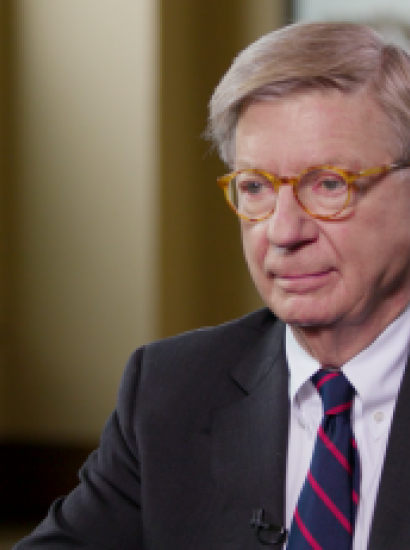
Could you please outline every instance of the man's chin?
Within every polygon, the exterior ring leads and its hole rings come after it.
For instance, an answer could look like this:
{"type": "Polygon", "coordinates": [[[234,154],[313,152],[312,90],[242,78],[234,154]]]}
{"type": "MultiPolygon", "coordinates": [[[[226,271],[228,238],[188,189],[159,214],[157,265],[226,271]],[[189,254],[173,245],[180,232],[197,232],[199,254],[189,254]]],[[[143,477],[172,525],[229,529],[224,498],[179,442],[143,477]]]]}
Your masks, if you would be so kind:
{"type": "Polygon", "coordinates": [[[295,310],[295,308],[289,309],[281,307],[277,308],[273,308],[274,313],[285,323],[291,326],[305,328],[321,328],[327,327],[332,324],[333,320],[331,316],[327,313],[317,311],[319,310],[313,306],[305,310],[295,310]]]}

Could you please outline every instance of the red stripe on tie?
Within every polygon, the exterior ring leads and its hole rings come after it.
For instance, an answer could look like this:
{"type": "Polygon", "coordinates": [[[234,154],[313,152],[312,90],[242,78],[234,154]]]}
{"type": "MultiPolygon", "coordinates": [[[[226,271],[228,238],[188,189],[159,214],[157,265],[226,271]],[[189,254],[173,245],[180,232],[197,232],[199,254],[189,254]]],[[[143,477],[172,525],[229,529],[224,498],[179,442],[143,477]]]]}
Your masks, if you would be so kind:
{"type": "Polygon", "coordinates": [[[352,535],[352,528],[350,523],[340,511],[337,507],[323,490],[317,483],[309,470],[308,475],[309,481],[313,489],[317,494],[346,530],[352,535]]]}
{"type": "Polygon", "coordinates": [[[357,505],[359,500],[359,497],[356,491],[354,490],[352,490],[352,498],[355,504],[357,505]]]}
{"type": "Polygon", "coordinates": [[[351,400],[350,402],[345,403],[337,406],[331,409],[329,409],[324,413],[327,415],[334,415],[338,414],[343,411],[351,408],[352,404],[351,400]]]}
{"type": "Polygon", "coordinates": [[[318,390],[323,384],[324,384],[330,380],[340,375],[339,374],[338,372],[331,372],[319,380],[316,386],[318,390]]]}
{"type": "Polygon", "coordinates": [[[319,436],[325,445],[334,456],[345,469],[351,474],[351,466],[346,458],[328,437],[320,425],[318,432],[319,436]]]}
{"type": "Polygon", "coordinates": [[[351,440],[351,444],[353,448],[357,449],[357,444],[355,439],[353,437],[351,440]]]}
{"type": "Polygon", "coordinates": [[[306,527],[301,518],[298,511],[298,510],[297,506],[294,513],[294,518],[297,523],[300,530],[302,534],[314,550],[322,550],[322,548],[313,537],[306,527]]]}

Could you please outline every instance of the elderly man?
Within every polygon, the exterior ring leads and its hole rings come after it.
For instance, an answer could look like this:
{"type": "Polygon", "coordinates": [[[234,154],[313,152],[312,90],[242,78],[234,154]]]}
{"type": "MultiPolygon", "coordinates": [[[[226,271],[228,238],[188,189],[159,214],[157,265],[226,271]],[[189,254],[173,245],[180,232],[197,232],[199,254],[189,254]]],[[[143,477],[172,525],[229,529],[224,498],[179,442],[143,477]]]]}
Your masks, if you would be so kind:
{"type": "Polygon", "coordinates": [[[79,487],[51,507],[48,517],[27,540],[17,545],[18,550],[43,549],[194,550],[277,548],[298,549],[377,550],[410,548],[410,447],[407,438],[410,421],[410,372],[406,369],[410,340],[410,57],[399,48],[385,44],[375,32],[359,24],[297,24],[266,35],[240,54],[218,86],[211,101],[209,132],[232,172],[218,181],[239,219],[245,257],[255,284],[268,308],[220,327],[197,331],[149,345],[134,352],[126,369],[116,409],[103,431],[100,447],[82,468],[79,487]]]}

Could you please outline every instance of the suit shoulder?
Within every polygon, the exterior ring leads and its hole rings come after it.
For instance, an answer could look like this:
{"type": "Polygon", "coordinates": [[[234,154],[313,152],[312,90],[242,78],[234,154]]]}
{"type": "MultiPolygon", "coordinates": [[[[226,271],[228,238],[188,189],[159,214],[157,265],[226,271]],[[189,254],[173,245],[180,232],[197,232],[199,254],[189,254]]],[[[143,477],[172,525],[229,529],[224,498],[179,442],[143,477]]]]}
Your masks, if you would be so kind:
{"type": "Polygon", "coordinates": [[[168,418],[171,410],[173,418],[180,418],[181,426],[200,418],[213,407],[218,407],[244,393],[232,382],[231,373],[233,367],[241,362],[246,355],[252,358],[252,349],[265,348],[266,339],[271,339],[272,334],[283,331],[275,331],[275,326],[282,323],[267,309],[262,309],[242,317],[215,327],[202,328],[153,342],[135,351],[131,357],[125,372],[120,389],[118,407],[122,412],[121,416],[132,422],[129,411],[138,411],[139,420],[144,426],[147,421],[151,427],[151,422],[162,422],[164,417],[168,418]]]}
{"type": "Polygon", "coordinates": [[[172,377],[179,373],[184,376],[199,370],[216,369],[229,369],[232,364],[239,359],[244,352],[258,342],[260,338],[276,324],[281,323],[268,308],[263,308],[242,317],[214,327],[204,327],[152,342],[134,351],[129,360],[125,374],[126,379],[131,383],[135,377],[172,377]]]}
{"type": "Polygon", "coordinates": [[[121,387],[123,392],[130,393],[138,386],[162,388],[179,388],[199,382],[205,384],[215,377],[223,376],[254,346],[269,333],[277,325],[281,323],[266,307],[245,316],[214,327],[201,328],[150,343],[136,350],[131,356],[125,371],[121,387]]]}
{"type": "Polygon", "coordinates": [[[247,341],[252,341],[274,325],[278,320],[268,308],[263,308],[236,319],[232,320],[217,326],[209,327],[204,327],[156,341],[146,346],[147,351],[154,353],[169,352],[173,350],[183,349],[185,353],[192,349],[198,349],[211,345],[217,348],[233,342],[235,346],[238,346],[238,341],[245,345],[247,341]]]}

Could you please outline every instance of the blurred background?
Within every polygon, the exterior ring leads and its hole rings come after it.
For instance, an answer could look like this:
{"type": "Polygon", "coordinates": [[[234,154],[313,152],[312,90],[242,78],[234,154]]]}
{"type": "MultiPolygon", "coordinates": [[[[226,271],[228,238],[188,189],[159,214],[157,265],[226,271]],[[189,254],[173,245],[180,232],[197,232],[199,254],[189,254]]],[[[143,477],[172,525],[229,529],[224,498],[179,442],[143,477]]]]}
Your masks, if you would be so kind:
{"type": "Polygon", "coordinates": [[[53,498],[75,485],[77,468],[97,442],[102,428],[115,403],[118,385],[129,353],[144,342],[201,326],[227,321],[261,306],[242,258],[237,220],[224,203],[215,178],[227,171],[203,137],[210,94],[239,50],[264,33],[298,19],[350,19],[367,21],[399,41],[407,42],[410,6],[406,0],[348,2],[265,0],[2,0],[0,9],[0,548],[6,548],[43,516],[53,498]]]}

